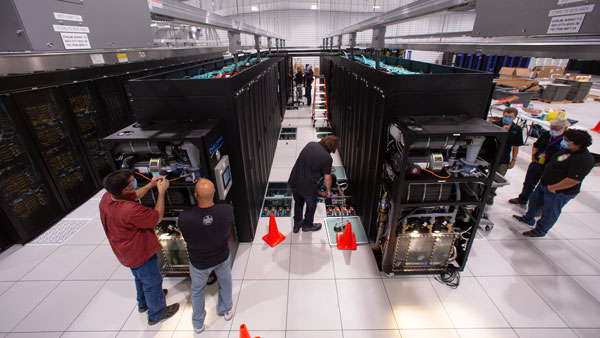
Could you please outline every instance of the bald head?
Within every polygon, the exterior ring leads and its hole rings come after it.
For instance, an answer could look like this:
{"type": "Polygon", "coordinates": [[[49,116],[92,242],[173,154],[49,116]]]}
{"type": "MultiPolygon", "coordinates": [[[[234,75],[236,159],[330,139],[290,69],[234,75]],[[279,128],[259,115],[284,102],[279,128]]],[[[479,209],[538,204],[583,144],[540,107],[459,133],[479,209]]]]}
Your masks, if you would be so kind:
{"type": "Polygon", "coordinates": [[[198,203],[207,202],[212,202],[214,197],[215,189],[214,184],[210,180],[203,178],[198,181],[195,186],[195,196],[198,202],[198,203]]]}

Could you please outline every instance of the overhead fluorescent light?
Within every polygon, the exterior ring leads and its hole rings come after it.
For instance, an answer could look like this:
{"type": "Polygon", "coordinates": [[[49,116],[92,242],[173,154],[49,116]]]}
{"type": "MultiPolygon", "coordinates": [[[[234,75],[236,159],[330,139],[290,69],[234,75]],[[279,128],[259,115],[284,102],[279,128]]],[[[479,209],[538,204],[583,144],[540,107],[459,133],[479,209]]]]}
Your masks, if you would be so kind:
{"type": "Polygon", "coordinates": [[[310,9],[312,10],[316,10],[318,9],[318,5],[316,3],[312,3],[310,9]]]}
{"type": "Polygon", "coordinates": [[[258,6],[251,6],[251,11],[254,12],[258,12],[259,10],[258,6]]]}
{"type": "Polygon", "coordinates": [[[371,7],[374,9],[378,9],[381,7],[377,5],[375,5],[371,7]]]}

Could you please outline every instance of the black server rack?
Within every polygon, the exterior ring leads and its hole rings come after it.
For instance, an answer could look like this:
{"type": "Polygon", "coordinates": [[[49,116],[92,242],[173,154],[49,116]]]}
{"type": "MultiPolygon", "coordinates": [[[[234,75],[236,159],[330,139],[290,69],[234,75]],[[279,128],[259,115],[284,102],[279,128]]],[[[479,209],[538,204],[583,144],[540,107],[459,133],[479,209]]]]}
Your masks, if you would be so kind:
{"type": "Polygon", "coordinates": [[[60,90],[64,99],[72,114],[73,119],[92,165],[97,182],[101,182],[104,177],[114,169],[113,159],[105,148],[101,140],[109,134],[108,124],[91,80],[72,84],[60,86],[60,90]]]}
{"type": "Polygon", "coordinates": [[[66,209],[49,173],[43,164],[43,160],[40,155],[27,130],[11,97],[7,95],[0,95],[0,128],[2,135],[0,142],[0,203],[7,222],[2,224],[3,232],[11,242],[25,243],[62,217],[66,209]]]}
{"type": "Polygon", "coordinates": [[[252,241],[256,228],[281,125],[281,121],[285,108],[285,93],[280,90],[285,87],[286,75],[281,73],[286,67],[284,58],[274,57],[252,66],[231,77],[214,79],[194,79],[186,78],[226,65],[223,61],[209,64],[205,64],[130,81],[133,104],[139,121],[180,120],[190,121],[191,126],[210,118],[223,120],[225,124],[225,138],[230,145],[231,152],[232,176],[236,183],[232,188],[232,198],[234,205],[239,240],[243,242],[252,241]]]}
{"type": "Polygon", "coordinates": [[[0,77],[0,92],[2,96],[3,134],[13,138],[2,138],[3,165],[2,178],[12,182],[1,187],[0,202],[6,215],[2,223],[10,243],[27,242],[75,208],[94,192],[100,189],[100,181],[113,167],[113,161],[101,142],[101,138],[130,124],[134,119],[128,96],[128,79],[162,72],[217,59],[223,59],[220,52],[205,54],[131,63],[16,75],[0,77]],[[67,141],[59,146],[65,151],[53,153],[47,147],[51,136],[67,141]],[[23,154],[28,161],[17,167],[8,159],[15,154],[23,154]],[[36,114],[47,112],[55,117],[37,119],[36,114]],[[64,167],[75,161],[82,167],[69,170],[64,167]],[[71,186],[83,177],[85,184],[79,182],[78,189],[71,186]],[[29,188],[29,183],[40,187],[36,189],[29,188]],[[41,110],[32,109],[36,104],[41,110]],[[15,214],[16,210],[26,210],[19,213],[15,214]],[[15,100],[19,100],[19,107],[15,104],[15,100]],[[60,171],[59,176],[55,174],[56,169],[60,171]],[[13,198],[17,195],[23,198],[13,198]]]}
{"type": "Polygon", "coordinates": [[[18,93],[12,95],[23,117],[26,122],[39,149],[42,157],[55,181],[68,209],[71,209],[78,206],[92,196],[98,189],[100,185],[93,174],[85,151],[70,115],[61,99],[58,88],[53,87],[18,93]]]}
{"type": "MultiPolygon", "coordinates": [[[[383,167],[389,141],[389,129],[392,124],[405,117],[436,116],[442,120],[450,116],[462,116],[466,118],[476,118],[482,121],[486,118],[493,89],[493,74],[414,61],[388,57],[381,57],[388,64],[402,66],[416,74],[400,75],[388,74],[344,57],[323,55],[320,62],[321,68],[327,79],[327,86],[329,114],[334,133],[341,138],[340,152],[350,184],[353,188],[354,205],[362,219],[367,235],[373,243],[379,240],[378,235],[381,203],[385,177],[383,167]]],[[[385,272],[391,272],[389,266],[385,266],[385,272]]],[[[388,201],[392,199],[390,191],[387,197],[388,201]]],[[[375,244],[374,249],[379,250],[375,244]]]]}
{"type": "MultiPolygon", "coordinates": [[[[216,184],[215,202],[224,203],[232,203],[228,193],[235,184],[241,183],[232,178],[228,155],[232,146],[225,137],[223,126],[218,120],[208,120],[193,126],[184,121],[164,121],[142,122],[131,125],[105,138],[104,142],[110,150],[115,161],[119,163],[120,167],[132,170],[140,188],[148,183],[152,176],[158,174],[164,175],[171,182],[165,198],[165,210],[163,221],[156,226],[155,230],[163,248],[159,257],[159,265],[162,273],[166,275],[185,275],[189,273],[189,260],[185,243],[178,228],[177,222],[180,211],[195,206],[194,189],[196,181],[201,178],[207,178],[216,184]]],[[[154,208],[158,192],[155,187],[139,200],[143,205],[154,208]]],[[[230,248],[234,258],[237,247],[234,228],[230,240],[230,248]]]]}

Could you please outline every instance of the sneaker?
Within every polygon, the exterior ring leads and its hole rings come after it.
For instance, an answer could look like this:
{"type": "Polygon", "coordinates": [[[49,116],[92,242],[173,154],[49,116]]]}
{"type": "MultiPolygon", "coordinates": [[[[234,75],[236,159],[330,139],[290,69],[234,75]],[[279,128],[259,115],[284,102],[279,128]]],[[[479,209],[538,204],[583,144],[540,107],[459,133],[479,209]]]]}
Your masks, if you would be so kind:
{"type": "Polygon", "coordinates": [[[203,332],[205,330],[206,326],[205,324],[200,328],[196,329],[195,327],[194,329],[195,333],[199,333],[198,334],[203,332]]]}
{"type": "Polygon", "coordinates": [[[299,232],[301,227],[293,227],[293,233],[298,233],[299,232]]]}
{"type": "Polygon", "coordinates": [[[302,228],[303,232],[317,231],[321,229],[322,228],[322,224],[320,223],[314,223],[312,227],[307,227],[303,226],[302,228]]]}
{"type": "Polygon", "coordinates": [[[527,201],[525,201],[517,197],[518,198],[513,198],[508,200],[509,203],[512,204],[517,204],[526,205],[527,203],[527,201]]]}
{"type": "Polygon", "coordinates": [[[529,226],[533,226],[533,225],[528,223],[524,220],[523,216],[515,215],[513,215],[513,218],[517,219],[520,222],[528,225],[529,226]]]}
{"type": "Polygon", "coordinates": [[[525,236],[528,237],[536,238],[545,237],[545,235],[539,234],[535,232],[532,230],[521,233],[525,236]]]}
{"type": "Polygon", "coordinates": [[[179,305],[180,304],[177,303],[167,306],[166,310],[161,316],[161,317],[156,320],[151,320],[153,319],[148,318],[148,325],[154,325],[160,322],[161,321],[169,318],[176,314],[179,309],[179,305]]]}
{"type": "Polygon", "coordinates": [[[293,232],[293,233],[297,233],[299,232],[301,227],[302,227],[302,221],[298,222],[297,223],[294,219],[293,232]]]}
{"type": "Polygon", "coordinates": [[[232,311],[228,311],[224,313],[218,313],[219,316],[223,316],[225,320],[226,321],[227,321],[231,320],[233,316],[233,312],[232,311]]]}
{"type": "MultiPolygon", "coordinates": [[[[138,308],[138,312],[141,313],[142,313],[148,310],[147,306],[139,306],[138,308]]],[[[163,289],[163,292],[165,296],[168,294],[168,289],[163,289]]]]}

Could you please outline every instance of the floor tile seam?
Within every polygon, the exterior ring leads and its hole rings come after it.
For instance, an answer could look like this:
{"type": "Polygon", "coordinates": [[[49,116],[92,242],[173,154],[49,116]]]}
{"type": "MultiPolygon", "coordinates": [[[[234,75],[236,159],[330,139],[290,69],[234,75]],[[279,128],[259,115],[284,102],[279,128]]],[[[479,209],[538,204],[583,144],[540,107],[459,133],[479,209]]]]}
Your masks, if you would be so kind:
{"type": "MultiPolygon", "coordinates": [[[[91,255],[100,245],[101,244],[96,244],[95,246],[73,269],[70,270],[62,280],[64,281],[67,278],[76,270],[77,270],[86,259],[91,256],[91,255]]],[[[116,270],[115,269],[111,275],[112,276],[116,270]]],[[[93,244],[92,244],[88,246],[93,246],[93,244]]],[[[110,275],[109,277],[108,279],[110,279],[110,275]]]]}
{"type": "Polygon", "coordinates": [[[0,292],[0,297],[5,293],[17,283],[19,282],[17,281],[2,281],[0,282],[13,283],[9,285],[4,291],[0,292]]]}
{"type": "MultiPolygon", "coordinates": [[[[574,247],[577,250],[582,253],[586,256],[590,258],[591,260],[596,262],[596,263],[600,264],[600,260],[595,258],[595,257],[586,251],[583,250],[579,248],[576,244],[577,243],[571,243],[574,247]]],[[[566,241],[572,242],[570,241],[577,240],[583,240],[581,239],[569,239],[566,241]]],[[[592,238],[588,240],[593,240],[600,241],[600,239],[594,239],[592,238]]]]}
{"type": "MultiPolygon", "coordinates": [[[[584,292],[590,297],[587,298],[590,298],[595,301],[598,305],[599,308],[600,306],[600,299],[598,299],[593,295],[576,280],[573,278],[572,277],[574,276],[565,276],[567,277],[584,292]]],[[[600,328],[600,325],[599,326],[600,328]]]]}
{"type": "MultiPolygon", "coordinates": [[[[527,284],[538,296],[555,314],[566,326],[567,328],[571,328],[571,326],[567,322],[553,306],[546,299],[541,292],[537,290],[532,281],[525,277],[531,277],[529,276],[521,276],[522,278],[527,284]]],[[[584,289],[577,282],[571,279],[576,284],[582,289],[584,289]]],[[[536,276],[539,277],[548,277],[546,276],[536,276]]],[[[560,276],[563,277],[567,277],[571,278],[568,276],[560,276]]]]}
{"type": "MultiPolygon", "coordinates": [[[[286,297],[287,295],[286,302],[286,306],[285,323],[284,327],[286,328],[284,335],[284,337],[287,337],[288,320],[290,303],[290,288],[291,266],[291,262],[292,252],[291,247],[290,245],[288,264],[288,269],[287,290],[286,297]]],[[[291,242],[291,237],[290,240],[291,242]]]]}
{"type": "Polygon", "coordinates": [[[434,280],[440,284],[438,281],[432,278],[425,278],[429,281],[430,285],[434,292],[440,304],[444,310],[446,314],[446,315],[453,327],[453,328],[458,336],[460,337],[456,329],[456,325],[453,319],[450,315],[450,313],[441,298],[433,284],[434,280]]]}
{"type": "MultiPolygon", "coordinates": [[[[58,282],[45,296],[40,299],[38,303],[24,316],[21,319],[11,330],[10,332],[20,332],[18,331],[14,331],[21,323],[39,307],[49,296],[51,294],[62,284],[62,282],[58,282]]],[[[67,330],[69,328],[72,323],[67,326],[67,330]]],[[[37,281],[31,281],[34,282],[39,282],[37,281]]],[[[26,282],[28,281],[24,281],[22,282],[26,282]]]]}
{"type": "MultiPolygon", "coordinates": [[[[561,271],[564,272],[567,276],[571,276],[572,275],[568,273],[558,266],[551,257],[547,255],[540,249],[537,246],[533,245],[534,248],[541,252],[544,257],[545,257],[561,271]]],[[[575,250],[592,259],[592,261],[596,262],[596,263],[600,264],[600,262],[597,260],[592,256],[586,252],[578,248],[575,244],[576,243],[570,243],[573,244],[575,250]]],[[[565,241],[569,241],[571,240],[565,239],[565,241]]]]}
{"type": "Polygon", "coordinates": [[[509,326],[514,332],[514,328],[512,324],[500,308],[493,298],[484,287],[477,277],[473,276],[475,277],[473,277],[479,286],[483,291],[499,313],[500,313],[502,317],[509,326]]]}
{"type": "Polygon", "coordinates": [[[398,321],[394,312],[394,308],[390,298],[390,296],[386,287],[383,279],[380,279],[381,283],[383,289],[385,294],[388,301],[389,306],[395,321],[398,332],[400,329],[400,324],[398,321]]]}
{"type": "Polygon", "coordinates": [[[82,308],[77,316],[75,316],[75,317],[67,327],[65,330],[65,332],[69,332],[69,328],[73,325],[85,310],[90,304],[92,300],[96,297],[109,281],[110,280],[106,279],[90,299],[87,304],[82,308]]]}
{"type": "Polygon", "coordinates": [[[339,290],[337,281],[339,280],[336,273],[334,256],[333,254],[333,250],[330,248],[329,252],[332,265],[334,286],[336,292],[337,306],[340,323],[340,329],[342,334],[342,338],[344,338],[345,337],[344,332],[344,327],[342,315],[342,311],[340,301],[339,290]]]}
{"type": "MultiPolygon", "coordinates": [[[[551,259],[547,256],[538,248],[534,245],[532,245],[533,250],[538,252],[538,253],[542,255],[541,257],[544,258],[561,273],[565,275],[569,275],[565,271],[561,269],[558,265],[554,263],[552,259],[551,259]]],[[[515,271],[519,273],[519,275],[522,275],[513,263],[509,261],[508,263],[511,264],[511,265],[515,271]]],[[[513,240],[509,240],[507,241],[511,241],[513,240]]]]}
{"type": "MultiPolygon", "coordinates": [[[[42,264],[43,260],[44,261],[57,250],[60,246],[61,245],[51,245],[54,246],[54,249],[50,252],[42,259],[39,260],[37,264],[36,264],[26,272],[17,280],[18,282],[22,281],[23,277],[24,277],[30,273],[35,269],[42,264]]],[[[21,248],[21,249],[25,248],[25,245],[21,248]]]]}

